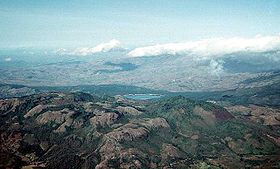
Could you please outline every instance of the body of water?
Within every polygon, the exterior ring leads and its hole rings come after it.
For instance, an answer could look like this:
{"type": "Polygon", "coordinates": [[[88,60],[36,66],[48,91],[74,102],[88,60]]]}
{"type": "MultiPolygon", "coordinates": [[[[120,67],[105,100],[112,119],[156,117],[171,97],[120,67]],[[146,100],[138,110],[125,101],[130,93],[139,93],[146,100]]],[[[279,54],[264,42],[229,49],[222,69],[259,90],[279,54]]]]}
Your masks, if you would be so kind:
{"type": "Polygon", "coordinates": [[[124,97],[128,99],[139,100],[144,100],[157,99],[163,97],[163,95],[157,94],[127,94],[129,95],[124,95],[124,97]]]}

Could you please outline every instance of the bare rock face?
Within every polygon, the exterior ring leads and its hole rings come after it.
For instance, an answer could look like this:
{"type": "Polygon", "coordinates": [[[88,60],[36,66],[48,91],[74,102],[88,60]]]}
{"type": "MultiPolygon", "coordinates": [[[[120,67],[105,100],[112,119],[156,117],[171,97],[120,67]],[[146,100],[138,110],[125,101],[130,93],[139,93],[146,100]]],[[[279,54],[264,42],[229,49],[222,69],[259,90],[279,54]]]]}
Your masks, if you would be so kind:
{"type": "Polygon", "coordinates": [[[146,118],[148,119],[143,119],[133,120],[129,123],[118,128],[107,134],[106,135],[107,137],[115,140],[119,142],[128,141],[132,141],[136,139],[139,139],[146,138],[151,130],[163,128],[167,128],[170,126],[164,118],[158,118],[150,119],[146,118]]]}
{"type": "MultiPolygon", "coordinates": [[[[99,150],[99,154],[101,155],[101,162],[95,168],[128,168],[126,169],[133,168],[146,168],[141,160],[146,158],[145,154],[139,150],[135,148],[124,148],[123,143],[137,140],[141,140],[146,139],[151,131],[157,129],[163,128],[167,128],[170,126],[165,119],[161,118],[155,118],[153,119],[148,118],[140,120],[133,120],[126,124],[104,135],[102,145],[99,150]],[[118,166],[111,166],[112,163],[116,164],[118,166]]],[[[103,113],[106,114],[108,113],[103,113]]]]}
{"type": "Polygon", "coordinates": [[[119,154],[119,153],[122,148],[122,146],[115,140],[110,139],[105,137],[103,140],[102,145],[99,150],[99,153],[101,157],[101,161],[95,168],[97,169],[110,168],[110,161],[115,160],[119,154]]]}
{"type": "Polygon", "coordinates": [[[139,150],[135,148],[126,148],[121,145],[117,140],[107,137],[105,137],[103,141],[103,144],[99,150],[99,154],[101,155],[101,161],[96,167],[96,169],[115,168],[122,168],[126,169],[135,168],[145,168],[140,160],[145,158],[146,157],[144,153],[139,150]]]}
{"type": "Polygon", "coordinates": [[[71,126],[73,122],[72,115],[76,114],[75,113],[75,112],[66,108],[65,109],[58,111],[49,111],[39,115],[36,119],[36,121],[40,124],[47,124],[49,122],[53,122],[61,125],[53,132],[64,132],[66,131],[66,127],[70,127],[71,126]]]}
{"type": "Polygon", "coordinates": [[[123,126],[119,128],[118,128],[107,134],[106,133],[106,137],[113,139],[119,142],[128,141],[132,141],[136,139],[146,138],[147,137],[149,132],[146,128],[131,124],[128,124],[123,126]]]}
{"type": "Polygon", "coordinates": [[[199,135],[195,134],[196,135],[192,135],[191,138],[193,140],[198,140],[199,139],[199,135]]]}
{"type": "Polygon", "coordinates": [[[163,118],[154,118],[152,119],[145,119],[146,121],[142,124],[146,125],[144,126],[150,129],[155,129],[164,128],[168,128],[170,127],[166,120],[163,118]]]}
{"type": "Polygon", "coordinates": [[[121,116],[121,114],[110,112],[108,113],[102,113],[98,114],[95,116],[91,118],[90,117],[90,122],[93,126],[98,127],[104,127],[109,126],[115,123],[121,116]]]}
{"type": "Polygon", "coordinates": [[[183,153],[176,147],[170,144],[163,144],[162,147],[161,151],[161,155],[162,161],[163,163],[169,160],[181,158],[183,157],[183,153]]]}
{"type": "Polygon", "coordinates": [[[43,105],[38,105],[34,107],[25,114],[24,117],[27,118],[35,115],[36,114],[43,112],[41,111],[46,107],[43,105]]]}
{"type": "Polygon", "coordinates": [[[141,159],[145,158],[145,154],[138,150],[139,149],[134,148],[130,148],[126,150],[124,149],[121,151],[119,156],[120,158],[120,168],[130,169],[131,168],[138,168],[136,169],[146,168],[143,165],[143,164],[140,159],[141,159]]]}
{"type": "Polygon", "coordinates": [[[194,109],[194,113],[195,113],[203,118],[204,122],[208,125],[210,126],[214,126],[216,122],[217,121],[215,116],[213,112],[207,111],[202,108],[203,107],[196,106],[194,109]]]}
{"type": "Polygon", "coordinates": [[[168,128],[170,127],[167,121],[163,118],[145,118],[141,119],[135,119],[130,121],[131,124],[138,126],[143,126],[150,131],[151,130],[155,130],[163,128],[168,128]]]}
{"type": "Polygon", "coordinates": [[[70,120],[72,115],[76,113],[75,112],[70,110],[66,108],[65,109],[57,111],[49,111],[42,114],[37,117],[36,120],[38,122],[41,124],[45,124],[52,121],[53,122],[60,124],[68,120],[70,120]]]}
{"type": "Polygon", "coordinates": [[[83,104],[83,107],[85,111],[86,112],[94,114],[96,114],[100,112],[105,112],[105,111],[102,106],[103,105],[100,105],[96,103],[91,102],[87,102],[83,104]]]}
{"type": "Polygon", "coordinates": [[[117,109],[118,111],[124,114],[127,114],[134,115],[134,116],[143,114],[144,113],[132,107],[126,106],[128,107],[124,107],[118,106],[117,109]]]}
{"type": "Polygon", "coordinates": [[[24,117],[25,118],[31,117],[35,115],[40,114],[43,110],[51,107],[55,107],[55,105],[44,105],[40,104],[34,107],[25,114],[24,117]]]}
{"type": "Polygon", "coordinates": [[[276,125],[274,126],[280,125],[280,121],[276,119],[280,117],[280,110],[278,109],[276,109],[264,107],[254,105],[250,105],[249,107],[251,110],[252,117],[250,118],[254,121],[259,121],[263,122],[264,125],[276,125]]]}

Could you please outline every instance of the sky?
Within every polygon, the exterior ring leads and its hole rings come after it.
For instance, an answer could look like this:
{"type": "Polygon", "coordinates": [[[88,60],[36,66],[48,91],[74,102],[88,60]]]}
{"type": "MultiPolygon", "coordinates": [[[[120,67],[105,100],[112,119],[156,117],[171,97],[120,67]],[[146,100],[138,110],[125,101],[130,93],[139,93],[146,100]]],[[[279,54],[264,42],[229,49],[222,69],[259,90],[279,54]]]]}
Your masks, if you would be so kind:
{"type": "Polygon", "coordinates": [[[274,35],[280,33],[280,0],[274,0],[200,0],[103,0],[30,0],[0,0],[0,48],[35,47],[57,48],[60,47],[92,47],[104,42],[116,39],[121,42],[123,46],[130,47],[148,46],[151,45],[169,43],[177,43],[196,40],[221,37],[225,38],[240,37],[246,38],[253,37],[257,35],[274,35]]]}

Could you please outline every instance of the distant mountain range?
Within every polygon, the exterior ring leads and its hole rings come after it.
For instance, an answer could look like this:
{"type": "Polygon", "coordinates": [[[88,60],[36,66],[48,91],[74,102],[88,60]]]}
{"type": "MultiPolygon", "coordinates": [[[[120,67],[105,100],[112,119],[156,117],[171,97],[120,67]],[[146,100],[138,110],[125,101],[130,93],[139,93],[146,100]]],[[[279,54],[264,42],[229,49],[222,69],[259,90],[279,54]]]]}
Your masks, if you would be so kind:
{"type": "Polygon", "coordinates": [[[83,92],[96,95],[103,96],[105,95],[110,96],[120,95],[135,94],[160,94],[165,96],[163,97],[171,97],[181,95],[188,97],[193,99],[206,101],[211,100],[225,104],[229,103],[240,104],[251,104],[266,105],[276,107],[280,107],[280,75],[278,71],[277,72],[273,72],[268,75],[254,78],[246,80],[240,83],[240,87],[231,90],[202,92],[172,92],[164,90],[156,90],[140,87],[133,86],[112,84],[106,85],[90,85],[68,86],[30,86],[7,84],[0,84],[0,98],[8,98],[25,96],[30,95],[37,93],[52,92],[83,92]]]}
{"type": "MultiPolygon", "coordinates": [[[[113,84],[142,87],[152,89],[176,92],[209,91],[221,91],[245,87],[242,82],[251,79],[258,79],[275,76],[275,72],[279,72],[280,68],[279,51],[275,51],[255,52],[245,51],[219,55],[202,56],[190,53],[179,54],[164,54],[156,56],[129,57],[126,50],[122,51],[109,51],[96,53],[87,56],[65,55],[59,55],[52,53],[37,52],[33,54],[27,53],[20,53],[13,52],[6,57],[8,52],[0,52],[0,83],[17,84],[31,86],[68,86],[113,84]]],[[[279,76],[275,79],[279,81],[279,76]]],[[[263,86],[267,84],[261,83],[263,86]]]]}

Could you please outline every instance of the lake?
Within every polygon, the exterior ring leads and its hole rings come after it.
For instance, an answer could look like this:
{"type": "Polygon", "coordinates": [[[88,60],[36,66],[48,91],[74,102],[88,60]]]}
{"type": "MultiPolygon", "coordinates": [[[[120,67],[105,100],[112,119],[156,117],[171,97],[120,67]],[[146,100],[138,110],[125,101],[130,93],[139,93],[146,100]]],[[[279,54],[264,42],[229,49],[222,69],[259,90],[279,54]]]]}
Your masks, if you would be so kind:
{"type": "Polygon", "coordinates": [[[147,100],[154,99],[158,99],[162,97],[163,97],[163,95],[157,94],[128,94],[123,96],[128,99],[139,100],[147,100]]]}

